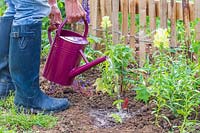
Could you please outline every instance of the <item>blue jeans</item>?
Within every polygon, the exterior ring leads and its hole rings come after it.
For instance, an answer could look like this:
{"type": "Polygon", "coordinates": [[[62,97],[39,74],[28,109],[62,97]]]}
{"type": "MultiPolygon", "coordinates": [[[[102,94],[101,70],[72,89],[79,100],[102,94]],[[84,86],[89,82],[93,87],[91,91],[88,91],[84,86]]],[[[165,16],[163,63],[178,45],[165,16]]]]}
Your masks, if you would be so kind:
{"type": "Polygon", "coordinates": [[[8,7],[4,15],[6,17],[14,17],[13,24],[14,25],[21,25],[34,24],[40,22],[44,16],[45,17],[48,16],[49,12],[50,14],[50,8],[48,4],[48,0],[5,0],[6,3],[8,7]]]}

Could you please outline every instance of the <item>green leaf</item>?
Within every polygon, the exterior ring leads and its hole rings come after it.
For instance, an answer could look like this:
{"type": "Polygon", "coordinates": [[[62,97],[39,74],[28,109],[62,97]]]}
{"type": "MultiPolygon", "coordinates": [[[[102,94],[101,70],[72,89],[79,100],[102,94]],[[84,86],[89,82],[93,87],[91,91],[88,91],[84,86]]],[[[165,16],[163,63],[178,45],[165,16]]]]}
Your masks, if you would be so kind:
{"type": "Polygon", "coordinates": [[[135,98],[140,101],[142,101],[146,103],[148,102],[150,97],[150,93],[148,92],[146,87],[139,87],[133,90],[136,90],[136,97],[135,98]]]}
{"type": "Polygon", "coordinates": [[[118,110],[121,110],[121,104],[125,101],[121,99],[118,100],[116,100],[113,102],[113,106],[116,106],[118,110]]]}
{"type": "Polygon", "coordinates": [[[120,123],[122,123],[122,118],[117,114],[112,113],[111,116],[113,119],[114,117],[115,122],[120,123]]]}

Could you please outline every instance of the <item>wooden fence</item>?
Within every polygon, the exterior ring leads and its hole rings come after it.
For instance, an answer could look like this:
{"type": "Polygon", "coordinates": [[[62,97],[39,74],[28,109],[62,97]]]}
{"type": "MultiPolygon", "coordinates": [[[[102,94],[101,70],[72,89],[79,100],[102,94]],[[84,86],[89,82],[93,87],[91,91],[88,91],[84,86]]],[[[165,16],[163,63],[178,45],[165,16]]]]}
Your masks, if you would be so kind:
{"type": "MultiPolygon", "coordinates": [[[[183,20],[186,32],[185,34],[186,38],[190,38],[190,21],[197,19],[195,18],[200,18],[200,0],[194,0],[194,2],[189,2],[189,0],[182,0],[182,2],[176,2],[176,0],[161,0],[89,0],[90,4],[91,18],[90,29],[90,33],[97,36],[101,34],[101,32],[97,30],[100,28],[100,24],[103,16],[110,16],[112,23],[112,31],[113,39],[114,43],[118,43],[121,35],[125,36],[125,44],[129,45],[135,50],[133,54],[135,55],[137,54],[139,58],[139,63],[142,67],[146,58],[146,47],[151,41],[148,42],[144,41],[145,32],[147,27],[146,16],[149,16],[150,30],[153,33],[156,29],[156,17],[160,17],[160,28],[167,28],[167,21],[170,20],[171,22],[171,33],[170,43],[171,47],[177,47],[176,32],[176,20],[183,20]],[[139,20],[140,24],[139,35],[136,31],[136,25],[135,20],[136,14],[140,14],[139,20]],[[120,26],[118,14],[120,11],[122,14],[122,22],[120,26]],[[130,21],[130,27],[128,27],[128,22],[130,21]],[[127,20],[130,15],[130,20],[127,20]]],[[[195,39],[200,40],[200,23],[198,23],[195,28],[197,35],[195,39]]],[[[153,35],[148,39],[152,40],[153,35]]],[[[188,40],[188,45],[190,43],[188,40]]]]}

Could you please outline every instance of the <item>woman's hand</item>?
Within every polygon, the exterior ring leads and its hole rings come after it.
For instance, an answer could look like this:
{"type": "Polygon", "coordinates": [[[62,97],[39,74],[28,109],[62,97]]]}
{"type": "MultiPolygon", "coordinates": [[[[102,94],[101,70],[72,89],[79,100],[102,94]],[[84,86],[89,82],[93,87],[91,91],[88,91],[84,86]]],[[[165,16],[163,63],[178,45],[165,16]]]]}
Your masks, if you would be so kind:
{"type": "Polygon", "coordinates": [[[50,5],[51,9],[51,11],[49,15],[50,23],[50,29],[53,30],[57,29],[57,26],[61,24],[62,22],[62,16],[60,11],[57,5],[58,4],[53,4],[55,5],[50,5]]]}
{"type": "Polygon", "coordinates": [[[78,21],[82,18],[86,18],[86,13],[82,6],[78,0],[65,0],[65,7],[66,15],[68,22],[69,23],[73,23],[78,21]]]}

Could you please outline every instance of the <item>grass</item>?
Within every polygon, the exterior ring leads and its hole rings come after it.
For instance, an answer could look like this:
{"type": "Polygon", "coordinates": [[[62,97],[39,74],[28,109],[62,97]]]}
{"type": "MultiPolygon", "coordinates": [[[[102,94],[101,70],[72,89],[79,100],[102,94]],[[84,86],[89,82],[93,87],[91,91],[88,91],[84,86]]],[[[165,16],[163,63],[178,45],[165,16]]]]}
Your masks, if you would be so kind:
{"type": "Polygon", "coordinates": [[[56,117],[52,115],[37,114],[25,114],[22,112],[18,112],[15,107],[13,103],[14,98],[13,94],[8,97],[8,98],[4,100],[0,100],[0,133],[5,132],[24,132],[29,131],[27,132],[32,132],[32,127],[35,126],[46,128],[48,129],[53,127],[55,126],[57,122],[57,118],[56,117]]]}

